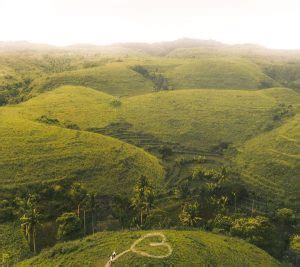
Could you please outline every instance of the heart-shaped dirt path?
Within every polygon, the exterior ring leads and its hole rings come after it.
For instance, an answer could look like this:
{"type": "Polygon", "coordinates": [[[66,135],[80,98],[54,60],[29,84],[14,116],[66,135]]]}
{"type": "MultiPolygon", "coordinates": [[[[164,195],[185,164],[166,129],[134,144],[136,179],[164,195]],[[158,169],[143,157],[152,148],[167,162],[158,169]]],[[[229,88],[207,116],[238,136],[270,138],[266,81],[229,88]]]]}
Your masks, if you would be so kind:
{"type": "Polygon", "coordinates": [[[147,257],[160,259],[168,257],[172,254],[173,250],[171,246],[166,240],[166,236],[164,234],[157,232],[153,232],[155,233],[149,233],[143,236],[135,241],[134,242],[129,249],[124,251],[116,256],[112,261],[110,260],[106,263],[105,267],[110,267],[112,264],[114,262],[119,258],[125,254],[129,252],[131,252],[147,257]],[[153,247],[164,246],[168,249],[167,253],[163,255],[153,255],[138,249],[136,247],[140,242],[147,238],[151,237],[155,237],[156,236],[161,237],[163,241],[159,242],[154,242],[148,244],[153,247]]]}

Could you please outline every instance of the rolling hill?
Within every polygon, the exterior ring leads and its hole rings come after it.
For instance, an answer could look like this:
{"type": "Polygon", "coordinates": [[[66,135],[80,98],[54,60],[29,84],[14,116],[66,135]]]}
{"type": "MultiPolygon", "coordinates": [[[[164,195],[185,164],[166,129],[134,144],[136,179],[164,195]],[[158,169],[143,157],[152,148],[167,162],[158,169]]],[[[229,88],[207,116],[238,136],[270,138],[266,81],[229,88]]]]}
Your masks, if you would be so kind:
{"type": "MultiPolygon", "coordinates": [[[[136,227],[137,218],[128,218],[128,224],[123,225],[114,208],[113,195],[124,196],[120,201],[129,207],[131,193],[136,179],[142,175],[148,176],[158,190],[155,195],[155,205],[149,217],[149,229],[178,227],[183,222],[178,216],[184,205],[199,201],[199,210],[205,229],[231,231],[212,227],[218,215],[223,214],[225,224],[228,217],[249,219],[258,214],[268,217],[278,243],[261,246],[280,260],[289,252],[287,241],[296,227],[288,229],[290,236],[285,235],[286,229],[274,215],[281,207],[285,217],[291,208],[299,213],[300,198],[299,153],[300,126],[299,65],[299,52],[275,51],[252,45],[228,46],[217,42],[183,39],[175,42],[148,44],[119,44],[106,47],[79,45],[64,48],[36,46],[29,50],[30,44],[20,43],[15,47],[0,43],[0,254],[0,258],[8,256],[15,263],[32,255],[20,231],[17,196],[27,197],[32,188],[43,196],[40,208],[42,215],[43,237],[38,249],[53,245],[56,241],[56,217],[71,209],[63,206],[64,192],[59,200],[38,189],[48,183],[81,181],[89,192],[98,192],[95,219],[95,231],[116,230],[115,232],[100,232],[82,239],[58,244],[43,251],[37,256],[21,262],[19,266],[104,266],[112,252],[130,250],[114,262],[113,266],[278,266],[278,262],[263,251],[241,240],[201,231],[160,230],[159,235],[153,231],[117,231],[124,227],[136,227]],[[233,181],[210,183],[211,175],[227,177],[226,172],[233,181]],[[206,178],[192,177],[196,167],[205,171],[206,178]],[[232,200],[232,189],[237,190],[243,195],[232,200]],[[164,158],[162,146],[171,153],[164,158]],[[146,239],[131,247],[135,242],[146,235],[146,239]],[[156,87],[160,79],[166,87],[156,87]]],[[[80,214],[85,235],[94,231],[93,212],[87,210],[87,221],[91,219],[93,229],[86,228],[86,214],[80,214]]],[[[132,211],[122,206],[127,216],[132,211]]]]}
{"type": "Polygon", "coordinates": [[[13,107],[0,108],[0,129],[1,151],[0,159],[2,188],[19,186],[23,184],[33,183],[47,181],[54,179],[62,179],[69,177],[82,181],[88,187],[105,195],[117,193],[114,185],[119,184],[120,193],[129,193],[131,186],[139,175],[143,174],[153,178],[154,182],[161,183],[164,172],[158,160],[154,157],[142,150],[115,139],[98,134],[84,132],[73,129],[68,129],[58,126],[50,120],[45,123],[27,120],[18,115],[17,109],[13,107]]]}
{"type": "Polygon", "coordinates": [[[118,125],[128,124],[130,131],[137,133],[145,133],[165,142],[179,143],[187,147],[192,147],[202,150],[212,150],[221,143],[239,144],[268,129],[271,125],[275,126],[279,124],[272,119],[277,105],[282,102],[288,105],[297,102],[297,93],[289,89],[272,89],[257,91],[223,90],[204,89],[200,90],[183,90],[152,93],[139,96],[130,97],[119,100],[111,96],[88,88],[67,86],[59,88],[30,100],[16,107],[22,115],[32,120],[36,120],[44,116],[77,125],[81,129],[87,130],[91,128],[102,129],[114,125],[112,131],[119,131],[118,125]]]}
{"type": "Polygon", "coordinates": [[[300,146],[299,142],[300,138],[300,117],[298,115],[285,123],[281,126],[269,132],[260,135],[246,142],[237,157],[237,163],[241,171],[244,176],[244,180],[253,188],[255,188],[256,193],[263,198],[267,199],[269,203],[276,201],[292,206],[294,209],[299,210],[300,198],[300,185],[299,150],[300,146]]]}
{"type": "Polygon", "coordinates": [[[63,85],[78,85],[90,87],[107,93],[112,95],[119,96],[137,95],[153,91],[153,84],[142,76],[132,70],[122,63],[110,63],[103,66],[64,72],[47,76],[40,79],[36,79],[32,84],[33,94],[53,89],[63,85]]]}
{"type": "Polygon", "coordinates": [[[279,266],[276,260],[260,249],[245,242],[237,239],[213,234],[200,231],[184,231],[164,230],[158,232],[133,231],[127,232],[105,232],[99,233],[81,240],[58,244],[52,248],[44,251],[38,256],[20,263],[16,266],[44,266],[48,265],[79,266],[106,266],[110,254],[115,250],[120,253],[130,248],[136,240],[148,234],[145,239],[136,244],[132,250],[126,253],[115,261],[113,266],[215,266],[279,266]],[[140,255],[144,252],[159,258],[152,258],[146,255],[140,255]],[[159,244],[154,246],[150,244],[155,242],[159,244]],[[159,245],[162,241],[164,245],[159,245]]]}
{"type": "MultiPolygon", "coordinates": [[[[215,152],[220,153],[225,148],[229,147],[240,150],[237,160],[233,160],[242,171],[246,183],[253,189],[259,188],[262,196],[267,195],[277,203],[285,202],[287,206],[293,203],[298,193],[297,157],[296,153],[297,145],[297,134],[297,127],[298,117],[292,117],[299,111],[299,95],[291,89],[278,88],[253,91],[204,89],[198,90],[180,90],[154,93],[118,99],[110,95],[86,87],[64,86],[40,95],[22,104],[10,108],[27,123],[47,129],[51,123],[59,127],[49,127],[62,134],[72,136],[72,141],[77,136],[85,140],[82,146],[88,150],[94,140],[106,139],[102,134],[109,135],[145,148],[158,144],[169,143],[175,151],[191,150],[200,153],[215,152]],[[62,129],[67,127],[78,127],[78,129],[92,131],[98,134],[62,129]],[[282,112],[287,112],[283,118],[279,117],[282,112]],[[88,143],[87,136],[91,139],[88,143]]],[[[70,142],[71,153],[78,154],[70,142]]],[[[77,174],[76,170],[71,171],[74,165],[70,165],[70,173],[77,174]]],[[[88,169],[95,166],[90,164],[87,168],[87,176],[90,176],[88,169]]],[[[137,154],[135,161],[146,162],[144,158],[140,161],[137,154]]],[[[54,141],[57,147],[61,141],[54,141]]],[[[153,156],[152,161],[158,164],[153,156]]],[[[86,149],[82,147],[82,155],[86,149]]],[[[78,162],[83,158],[78,157],[78,162]]],[[[53,176],[58,175],[54,171],[53,176]]],[[[110,150],[105,151],[109,154],[110,150]]]]}
{"type": "Polygon", "coordinates": [[[268,88],[280,85],[263,73],[259,66],[245,59],[233,57],[204,57],[182,64],[164,73],[165,77],[169,80],[171,85],[175,88],[185,89],[189,88],[196,89],[200,88],[227,89],[249,89],[268,88]]]}

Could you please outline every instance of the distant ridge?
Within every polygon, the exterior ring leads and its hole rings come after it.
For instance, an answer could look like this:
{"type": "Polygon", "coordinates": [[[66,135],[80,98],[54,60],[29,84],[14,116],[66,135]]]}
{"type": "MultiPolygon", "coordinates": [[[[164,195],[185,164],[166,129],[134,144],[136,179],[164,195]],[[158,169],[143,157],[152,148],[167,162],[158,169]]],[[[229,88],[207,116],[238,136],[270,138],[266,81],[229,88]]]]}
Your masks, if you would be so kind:
{"type": "Polygon", "coordinates": [[[181,38],[173,41],[157,42],[150,43],[142,42],[133,42],[115,43],[108,45],[101,45],[84,43],[80,43],[67,46],[57,46],[45,44],[32,43],[27,41],[0,41],[0,52],[11,51],[11,52],[15,51],[40,50],[40,51],[47,50],[78,50],[105,51],[110,50],[114,51],[128,49],[133,51],[142,52],[151,55],[160,56],[164,56],[178,49],[197,49],[197,48],[215,52],[216,51],[244,53],[262,54],[273,55],[280,55],[287,56],[291,55],[300,57],[300,49],[295,49],[291,50],[285,49],[272,49],[256,44],[247,43],[245,44],[232,44],[234,45],[227,44],[211,39],[207,40],[187,38],[181,38]]]}

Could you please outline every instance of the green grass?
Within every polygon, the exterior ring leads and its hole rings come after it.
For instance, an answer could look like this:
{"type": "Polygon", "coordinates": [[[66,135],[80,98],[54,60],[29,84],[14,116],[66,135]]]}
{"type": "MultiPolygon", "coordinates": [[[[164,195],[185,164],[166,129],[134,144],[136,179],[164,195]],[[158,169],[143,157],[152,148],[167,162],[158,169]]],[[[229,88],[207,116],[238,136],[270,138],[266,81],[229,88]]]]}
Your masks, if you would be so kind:
{"type": "Polygon", "coordinates": [[[118,108],[114,107],[113,102],[116,98],[112,96],[86,87],[70,86],[63,86],[52,91],[41,94],[20,105],[13,107],[20,110],[19,113],[32,120],[36,120],[44,115],[50,118],[56,119],[63,123],[74,123],[82,129],[85,129],[95,127],[104,127],[110,123],[116,121],[118,118],[118,108]]]}
{"type": "Polygon", "coordinates": [[[208,150],[222,142],[233,143],[243,142],[249,137],[254,136],[262,130],[268,122],[270,118],[270,110],[276,103],[276,101],[267,97],[261,92],[257,91],[253,92],[249,91],[217,90],[207,89],[209,90],[184,90],[168,92],[160,92],[126,99],[123,106],[124,112],[124,116],[129,123],[132,123],[137,131],[145,131],[167,141],[177,142],[184,145],[202,150],[208,150]]]}
{"type": "MultiPolygon", "coordinates": [[[[233,238],[222,236],[200,231],[185,231],[163,230],[161,233],[165,234],[167,240],[173,249],[172,255],[163,259],[156,259],[144,257],[130,252],[122,256],[115,262],[114,266],[267,266],[280,266],[277,262],[265,252],[258,248],[243,241],[233,238]]],[[[106,232],[98,233],[83,240],[57,244],[56,246],[48,250],[43,251],[40,255],[20,263],[19,266],[104,266],[110,255],[115,249],[118,254],[128,249],[134,241],[149,232],[141,231],[138,232],[133,231],[129,232],[106,232]]],[[[139,249],[155,255],[161,255],[161,253],[166,253],[165,248],[161,247],[152,248],[147,245],[148,242],[158,242],[161,240],[150,238],[139,245],[139,249]]]]}
{"type": "Polygon", "coordinates": [[[63,85],[78,85],[90,87],[116,96],[138,95],[147,92],[151,92],[153,89],[153,84],[142,76],[129,68],[123,63],[111,63],[106,65],[98,67],[82,69],[54,74],[35,80],[32,85],[34,89],[33,93],[47,91],[63,85]]]}
{"type": "MultiPolygon", "coordinates": [[[[156,158],[139,150],[103,136],[85,132],[61,129],[71,124],[75,124],[82,130],[97,128],[111,127],[110,134],[123,139],[133,138],[135,133],[146,133],[149,137],[140,137],[144,143],[154,143],[158,140],[177,143],[191,149],[202,151],[209,151],[223,142],[227,143],[236,148],[242,148],[235,163],[242,171],[247,184],[262,191],[262,196],[267,195],[277,201],[286,201],[291,204],[296,199],[299,192],[297,157],[297,119],[273,121],[274,111],[279,104],[293,105],[293,112],[297,113],[299,109],[299,95],[291,89],[278,88],[253,91],[200,89],[202,90],[183,90],[153,93],[121,99],[121,106],[114,106],[113,101],[117,98],[86,87],[64,86],[40,95],[22,104],[5,109],[12,117],[6,117],[8,126],[19,117],[12,128],[19,126],[22,136],[27,137],[28,151],[22,151],[16,159],[12,156],[15,151],[12,147],[16,137],[9,136],[7,126],[2,127],[2,139],[9,154],[5,153],[2,157],[2,164],[7,178],[2,178],[8,185],[11,179],[24,182],[37,179],[62,177],[61,173],[86,179],[92,183],[101,184],[106,192],[110,192],[104,185],[112,164],[121,173],[128,168],[129,164],[125,158],[135,151],[139,151],[135,156],[133,161],[138,162],[135,171],[141,168],[147,173],[155,165],[153,177],[161,177],[163,172],[156,158]],[[59,127],[38,123],[42,116],[56,120],[59,127]],[[116,122],[129,123],[131,131],[122,133],[118,126],[110,127],[116,122]],[[124,155],[115,156],[117,148],[110,148],[111,143],[126,148],[124,155]],[[39,151],[36,163],[31,163],[32,158],[24,159],[33,151],[39,151]],[[105,169],[98,167],[99,161],[95,154],[103,155],[105,169]],[[44,152],[51,161],[52,168],[41,159],[44,152]],[[61,151],[65,148],[71,156],[64,155],[61,151]],[[82,171],[79,166],[81,161],[86,162],[82,171]],[[112,163],[116,157],[121,167],[112,163]],[[42,147],[43,139],[50,144],[42,147]],[[39,143],[36,136],[43,136],[39,143]],[[40,166],[35,171],[31,166],[40,166]],[[104,146],[104,140],[109,144],[104,146]],[[98,177],[95,183],[93,177],[98,177]]],[[[171,182],[176,182],[180,177],[173,177],[171,182]]],[[[117,180],[118,171],[111,175],[117,180]]],[[[180,175],[189,176],[188,171],[180,175]]],[[[130,177],[130,170],[125,176],[130,177]]]]}
{"type": "Polygon", "coordinates": [[[1,263],[3,262],[3,258],[6,258],[6,262],[11,264],[16,263],[21,260],[27,257],[31,254],[28,247],[26,240],[24,239],[20,229],[20,225],[12,223],[6,223],[4,224],[0,224],[0,264],[2,267],[1,263]]]}
{"type": "Polygon", "coordinates": [[[281,126],[267,133],[258,136],[248,141],[243,147],[237,157],[236,161],[244,176],[244,180],[264,198],[284,202],[288,205],[299,209],[300,199],[300,169],[299,162],[300,158],[299,154],[300,142],[300,115],[288,120],[288,121],[281,126]]]}
{"type": "Polygon", "coordinates": [[[164,73],[165,76],[175,88],[186,89],[190,88],[193,89],[199,88],[242,89],[253,89],[273,87],[279,84],[263,73],[261,69],[255,64],[247,60],[233,57],[213,57],[211,58],[207,57],[184,63],[164,73]]]}
{"type": "Polygon", "coordinates": [[[92,189],[106,195],[118,193],[129,193],[135,180],[139,175],[143,174],[153,179],[154,182],[161,183],[164,172],[158,160],[154,157],[140,149],[112,138],[97,134],[63,128],[53,125],[45,124],[25,119],[18,113],[18,109],[14,107],[0,108],[0,135],[1,145],[0,164],[1,172],[0,179],[3,187],[11,187],[18,186],[22,184],[46,181],[54,179],[74,178],[80,180],[92,189]]]}
{"type": "Polygon", "coordinates": [[[34,121],[44,115],[64,123],[74,123],[82,129],[95,128],[101,128],[116,122],[126,122],[132,124],[131,131],[147,133],[163,141],[180,143],[185,146],[202,150],[210,150],[222,142],[230,143],[237,145],[261,133],[276,123],[272,120],[273,110],[279,103],[292,104],[297,108],[298,94],[291,90],[282,88],[253,91],[204,89],[200,90],[183,90],[153,93],[121,99],[121,106],[115,107],[112,103],[115,98],[88,88],[65,86],[39,96],[21,105],[14,107],[23,116],[34,121]]]}

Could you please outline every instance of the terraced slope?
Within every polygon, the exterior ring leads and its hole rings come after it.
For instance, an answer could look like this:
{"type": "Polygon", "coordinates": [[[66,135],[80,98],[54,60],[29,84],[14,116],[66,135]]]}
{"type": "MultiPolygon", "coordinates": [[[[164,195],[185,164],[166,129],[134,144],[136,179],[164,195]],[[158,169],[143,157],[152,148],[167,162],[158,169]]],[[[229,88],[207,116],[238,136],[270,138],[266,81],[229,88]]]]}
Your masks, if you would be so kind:
{"type": "Polygon", "coordinates": [[[300,168],[299,164],[300,160],[300,116],[298,115],[289,120],[280,127],[269,132],[258,136],[248,141],[238,154],[237,163],[241,170],[244,176],[244,180],[259,194],[268,201],[276,201],[293,207],[298,210],[300,206],[300,168]]]}
{"type": "Polygon", "coordinates": [[[16,108],[0,108],[0,146],[1,150],[0,159],[0,165],[1,171],[0,180],[3,187],[12,187],[27,183],[47,181],[54,179],[72,178],[81,180],[89,187],[103,194],[129,193],[136,178],[142,174],[149,176],[158,184],[162,184],[161,180],[164,172],[158,160],[154,157],[142,150],[112,138],[96,134],[58,127],[58,126],[25,119],[19,115],[16,108]]]}
{"type": "MultiPolygon", "coordinates": [[[[168,92],[162,92],[129,98],[124,101],[124,116],[127,122],[131,123],[137,131],[145,131],[164,140],[168,141],[177,142],[189,147],[197,148],[203,150],[210,150],[222,143],[232,144],[239,144],[265,130],[269,124],[273,124],[273,110],[281,100],[269,95],[266,95],[265,91],[244,91],[222,90],[213,90],[184,90],[168,92]]],[[[297,94],[291,90],[287,89],[278,89],[278,93],[286,92],[286,96],[285,103],[292,103],[297,94]]]]}
{"type": "MultiPolygon", "coordinates": [[[[134,248],[117,259],[112,266],[219,266],[280,266],[277,262],[265,252],[260,249],[241,240],[200,231],[179,231],[165,230],[159,232],[161,236],[156,232],[149,232],[157,236],[148,236],[140,242],[134,245],[134,248]],[[166,242],[161,238],[165,236],[166,242]]],[[[20,263],[18,266],[45,266],[49,265],[59,266],[111,266],[106,265],[110,255],[114,250],[119,254],[129,249],[138,238],[145,236],[148,232],[141,231],[139,232],[132,231],[130,232],[105,232],[99,233],[81,240],[58,244],[52,248],[43,252],[38,256],[20,263]]]]}
{"type": "Polygon", "coordinates": [[[129,68],[125,64],[119,63],[112,63],[103,66],[59,73],[50,75],[34,81],[32,85],[33,90],[33,94],[53,89],[62,85],[78,85],[90,87],[116,96],[139,95],[153,90],[153,83],[129,68]]]}

